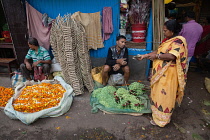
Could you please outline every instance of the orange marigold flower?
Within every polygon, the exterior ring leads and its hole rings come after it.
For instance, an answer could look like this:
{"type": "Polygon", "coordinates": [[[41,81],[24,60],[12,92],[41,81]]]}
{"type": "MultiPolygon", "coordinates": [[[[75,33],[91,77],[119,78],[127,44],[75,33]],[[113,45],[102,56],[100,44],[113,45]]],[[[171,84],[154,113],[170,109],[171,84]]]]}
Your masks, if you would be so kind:
{"type": "Polygon", "coordinates": [[[11,88],[7,88],[0,86],[0,107],[5,107],[9,100],[14,94],[14,90],[11,88]]]}
{"type": "Polygon", "coordinates": [[[63,94],[67,91],[59,84],[41,83],[39,84],[25,87],[22,91],[19,97],[13,102],[13,106],[16,111],[24,112],[29,113],[37,112],[42,110],[45,109],[57,106],[60,102],[61,98],[62,100],[63,94]]]}

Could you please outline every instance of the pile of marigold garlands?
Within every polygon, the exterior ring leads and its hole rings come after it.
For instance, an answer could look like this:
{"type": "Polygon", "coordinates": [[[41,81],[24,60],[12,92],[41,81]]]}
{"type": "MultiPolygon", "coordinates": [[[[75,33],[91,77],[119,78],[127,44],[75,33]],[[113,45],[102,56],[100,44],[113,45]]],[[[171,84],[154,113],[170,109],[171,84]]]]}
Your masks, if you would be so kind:
{"type": "Polygon", "coordinates": [[[39,84],[25,87],[18,98],[14,100],[13,105],[13,106],[15,110],[20,112],[31,113],[40,111],[44,109],[50,108],[58,105],[63,96],[64,93],[66,92],[64,88],[59,84],[41,83],[39,84]]]}
{"type": "Polygon", "coordinates": [[[11,88],[7,88],[0,86],[0,107],[5,107],[8,101],[14,94],[14,90],[11,88]]]}

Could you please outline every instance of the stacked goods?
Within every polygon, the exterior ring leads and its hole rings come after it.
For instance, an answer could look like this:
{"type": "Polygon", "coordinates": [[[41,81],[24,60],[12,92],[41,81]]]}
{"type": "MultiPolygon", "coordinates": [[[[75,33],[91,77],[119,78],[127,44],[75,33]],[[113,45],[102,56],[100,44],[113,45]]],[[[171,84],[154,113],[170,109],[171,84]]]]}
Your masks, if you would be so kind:
{"type": "Polygon", "coordinates": [[[143,96],[144,92],[145,92],[144,89],[145,86],[143,84],[136,82],[134,82],[129,85],[129,89],[123,88],[122,87],[117,89],[115,87],[111,86],[107,86],[103,88],[99,88],[93,91],[95,92],[92,93],[92,97],[97,98],[98,102],[107,108],[124,109],[129,109],[137,111],[135,112],[140,112],[141,110],[145,108],[146,105],[144,105],[145,101],[143,100],[146,99],[139,96],[143,96]]]}
{"type": "Polygon", "coordinates": [[[16,99],[13,102],[13,106],[16,111],[28,113],[32,113],[36,112],[49,108],[57,106],[62,98],[64,93],[66,92],[64,88],[59,84],[42,83],[31,86],[26,86],[21,92],[20,96],[16,99]]]}
{"type": "Polygon", "coordinates": [[[15,91],[11,88],[7,88],[0,86],[0,107],[5,107],[9,99],[13,96],[14,92],[15,91]]]}
{"type": "Polygon", "coordinates": [[[131,4],[129,12],[129,19],[131,24],[146,24],[148,22],[149,12],[151,4],[151,0],[133,0],[131,3],[131,4]]]}

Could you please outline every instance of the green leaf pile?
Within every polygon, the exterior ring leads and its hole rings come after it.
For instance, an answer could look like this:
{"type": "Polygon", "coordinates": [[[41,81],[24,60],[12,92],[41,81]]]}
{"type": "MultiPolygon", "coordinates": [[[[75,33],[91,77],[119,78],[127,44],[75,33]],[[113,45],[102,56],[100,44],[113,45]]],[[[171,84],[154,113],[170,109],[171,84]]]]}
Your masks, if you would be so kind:
{"type": "Polygon", "coordinates": [[[108,86],[101,88],[99,88],[93,91],[92,96],[98,99],[99,103],[103,105],[108,108],[128,109],[132,109],[138,112],[142,110],[144,106],[143,102],[142,104],[142,100],[139,96],[144,94],[144,84],[142,84],[138,82],[134,82],[129,85],[129,90],[126,89],[121,87],[121,88],[116,89],[116,88],[112,86],[108,86]]]}

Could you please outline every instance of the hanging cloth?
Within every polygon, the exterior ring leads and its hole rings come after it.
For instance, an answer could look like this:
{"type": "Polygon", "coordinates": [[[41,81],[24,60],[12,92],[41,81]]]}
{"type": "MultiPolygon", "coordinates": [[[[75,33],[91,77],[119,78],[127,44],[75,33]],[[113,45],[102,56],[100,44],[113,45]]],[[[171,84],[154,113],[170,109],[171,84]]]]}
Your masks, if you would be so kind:
{"type": "Polygon", "coordinates": [[[100,12],[92,13],[82,13],[78,11],[79,12],[76,12],[70,17],[78,21],[80,21],[83,26],[84,26],[87,38],[87,44],[89,49],[92,49],[97,50],[97,48],[102,48],[104,47],[102,39],[101,27],[102,27],[100,19],[100,12]]]}
{"type": "Polygon", "coordinates": [[[27,2],[26,3],[26,9],[27,21],[27,25],[29,36],[32,37],[36,38],[38,41],[40,46],[44,47],[45,49],[49,50],[50,42],[50,31],[49,27],[47,27],[43,26],[42,19],[42,14],[34,8],[27,2]]]}
{"type": "Polygon", "coordinates": [[[44,13],[42,16],[42,22],[43,26],[48,27],[50,28],[54,19],[51,18],[47,15],[49,14],[44,13]]]}
{"type": "Polygon", "coordinates": [[[110,37],[110,35],[113,31],[112,16],[112,11],[111,7],[104,7],[103,10],[102,14],[103,12],[103,41],[106,40],[108,40],[110,37]]]}

